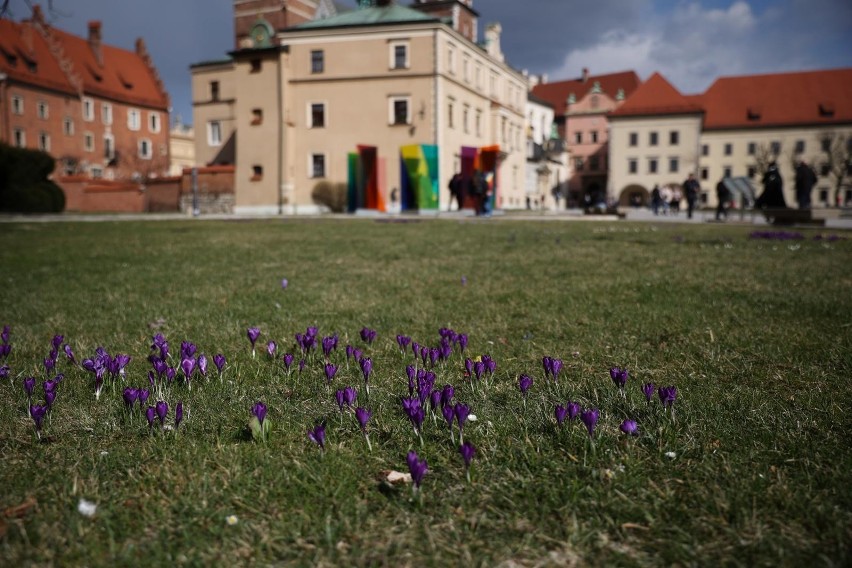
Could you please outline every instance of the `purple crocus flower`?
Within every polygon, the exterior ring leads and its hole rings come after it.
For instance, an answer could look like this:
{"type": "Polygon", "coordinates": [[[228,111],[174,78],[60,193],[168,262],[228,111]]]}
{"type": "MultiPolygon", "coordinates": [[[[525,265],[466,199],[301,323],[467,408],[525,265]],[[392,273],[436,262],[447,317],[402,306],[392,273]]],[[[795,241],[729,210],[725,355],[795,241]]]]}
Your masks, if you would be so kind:
{"type": "Polygon", "coordinates": [[[5,365],[0,366],[0,379],[6,379],[8,378],[11,371],[11,368],[7,365],[3,364],[5,365]]]}
{"type": "Polygon", "coordinates": [[[443,388],[441,392],[441,401],[442,405],[447,405],[451,403],[454,396],[454,388],[451,384],[446,384],[443,388]]]}
{"type": "Polygon", "coordinates": [[[372,416],[372,412],[362,407],[355,408],[355,416],[357,420],[362,431],[366,434],[366,428],[367,424],[372,416]]]}
{"type": "Polygon", "coordinates": [[[529,376],[525,374],[520,374],[518,381],[519,388],[522,395],[525,396],[529,389],[533,383],[533,379],[529,376]]]}
{"type": "Polygon", "coordinates": [[[638,427],[636,421],[627,419],[625,419],[620,426],[620,430],[627,435],[634,436],[638,435],[638,427]]]}
{"type": "Polygon", "coordinates": [[[251,414],[257,418],[261,426],[262,426],[267,413],[267,407],[263,402],[258,401],[253,405],[251,410],[251,414]]]}
{"type": "Polygon", "coordinates": [[[336,335],[323,337],[321,343],[323,353],[326,358],[330,357],[331,353],[336,349],[338,342],[338,336],[336,335]]]}
{"type": "Polygon", "coordinates": [[[483,373],[485,369],[485,363],[481,361],[478,361],[473,364],[473,369],[476,379],[480,380],[483,373]]]}
{"type": "Polygon", "coordinates": [[[563,367],[563,360],[556,358],[551,358],[550,363],[550,367],[551,375],[554,381],[557,381],[559,374],[563,367]]]}
{"type": "Polygon", "coordinates": [[[175,410],[175,428],[176,430],[183,419],[183,414],[184,414],[182,401],[176,405],[175,410]]]}
{"type": "Polygon", "coordinates": [[[470,413],[470,407],[462,403],[456,403],[454,407],[454,411],[456,419],[458,423],[460,432],[463,428],[464,424],[468,417],[470,413]]]}
{"type": "Polygon", "coordinates": [[[466,372],[466,376],[471,377],[473,376],[474,370],[474,365],[473,361],[469,358],[465,358],[464,362],[465,372],[466,372]]]}
{"type": "Polygon", "coordinates": [[[285,290],[287,289],[289,283],[287,278],[283,278],[281,281],[281,288],[285,290]]]}
{"type": "Polygon", "coordinates": [[[29,400],[32,396],[36,381],[35,377],[29,377],[24,379],[23,386],[29,400]]]}
{"type": "Polygon", "coordinates": [[[337,366],[331,363],[326,363],[324,369],[326,378],[329,385],[335,376],[337,372],[337,366]]]}
{"type": "Polygon", "coordinates": [[[433,411],[441,404],[442,396],[442,391],[437,389],[432,391],[429,397],[430,402],[430,406],[433,411]]]}
{"type": "Polygon", "coordinates": [[[182,341],[181,344],[181,350],[180,348],[182,358],[186,358],[194,356],[197,350],[197,348],[195,344],[189,341],[182,341]]]}
{"type": "Polygon", "coordinates": [[[410,451],[407,456],[407,462],[414,485],[415,489],[419,489],[421,485],[424,476],[428,470],[428,465],[426,460],[420,460],[416,452],[410,451]]]}
{"type": "Polygon", "coordinates": [[[366,327],[361,329],[360,335],[363,341],[370,344],[376,339],[377,335],[376,331],[366,327]]]}
{"type": "Polygon", "coordinates": [[[269,341],[266,346],[267,352],[269,358],[275,358],[276,356],[277,345],[275,341],[269,341]]]}
{"type": "Polygon", "coordinates": [[[575,419],[579,414],[581,410],[581,407],[579,403],[569,401],[566,406],[569,420],[575,419]]]}
{"type": "Polygon", "coordinates": [[[199,372],[202,376],[206,377],[208,365],[208,361],[206,355],[202,353],[198,356],[197,363],[197,367],[199,372]]]}
{"type": "Polygon", "coordinates": [[[132,410],[133,406],[138,399],[138,389],[131,387],[125,387],[123,391],[123,398],[126,405],[129,410],[132,410]]]}
{"type": "Polygon", "coordinates": [[[64,336],[58,334],[53,337],[52,341],[53,349],[57,351],[64,340],[64,336]]]}
{"type": "Polygon", "coordinates": [[[397,335],[396,339],[400,349],[404,352],[407,347],[411,342],[411,337],[403,335],[397,335]]]}
{"type": "Polygon", "coordinates": [[[306,365],[306,361],[303,357],[299,362],[299,373],[301,374],[304,369],[306,365]]]}
{"type": "Polygon", "coordinates": [[[72,349],[67,343],[64,347],[64,351],[68,359],[72,364],[76,364],[77,362],[75,358],[75,356],[72,349]]]}
{"type": "Polygon", "coordinates": [[[0,331],[0,341],[5,344],[9,344],[10,334],[10,328],[8,325],[4,325],[4,326],[1,333],[0,331]]]}
{"type": "Polygon", "coordinates": [[[314,326],[311,326],[306,329],[306,335],[309,337],[315,338],[317,336],[318,332],[318,327],[314,326]]]}
{"type": "Polygon", "coordinates": [[[289,371],[294,360],[294,355],[290,353],[286,353],[282,358],[283,361],[285,366],[285,368],[289,373],[289,371]]]}
{"type": "Polygon", "coordinates": [[[373,367],[371,358],[362,358],[359,362],[365,382],[368,382],[373,367]]]}
{"type": "Polygon", "coordinates": [[[247,336],[251,344],[252,350],[253,356],[255,352],[255,345],[261,333],[260,329],[256,327],[251,327],[247,329],[247,336]]]}
{"type": "Polygon", "coordinates": [[[466,468],[468,468],[476,452],[475,447],[469,442],[465,442],[459,447],[459,451],[463,458],[466,468]]]}
{"type": "Polygon", "coordinates": [[[226,357],[222,354],[217,354],[213,356],[213,360],[214,364],[217,369],[219,375],[221,376],[223,370],[226,363],[226,357]]]}
{"type": "Polygon", "coordinates": [[[656,390],[656,388],[653,382],[649,382],[642,385],[641,389],[646,398],[646,401],[650,403],[656,390]]]}
{"type": "Polygon", "coordinates": [[[339,408],[339,409],[342,413],[345,403],[344,396],[344,390],[342,389],[338,389],[335,393],[335,399],[339,408]]]}
{"type": "Polygon", "coordinates": [[[39,405],[30,405],[30,415],[34,422],[37,433],[40,433],[43,424],[43,420],[46,414],[48,409],[45,405],[37,404],[39,405]]]}
{"type": "Polygon", "coordinates": [[[347,344],[345,348],[345,353],[347,361],[351,358],[352,358],[354,352],[354,348],[351,344],[347,344]]]}
{"type": "Polygon", "coordinates": [[[43,362],[45,369],[46,374],[49,374],[55,367],[56,361],[54,358],[48,357],[43,360],[43,362]]]}
{"type": "Polygon", "coordinates": [[[59,383],[59,379],[55,379],[51,380],[48,380],[43,383],[43,389],[45,393],[52,392],[54,391],[56,387],[59,383]]]}
{"type": "Polygon", "coordinates": [[[593,436],[595,426],[599,418],[599,409],[594,408],[582,412],[580,417],[582,421],[586,426],[588,430],[590,438],[593,436]]]}
{"type": "Polygon", "coordinates": [[[625,386],[628,379],[629,373],[627,369],[622,369],[618,367],[610,368],[610,374],[611,378],[616,386],[621,389],[625,386]]]}
{"type": "Polygon", "coordinates": [[[346,406],[351,408],[355,402],[357,398],[357,390],[353,387],[349,386],[343,389],[343,401],[346,406]]]}
{"type": "Polygon", "coordinates": [[[455,417],[455,412],[454,405],[448,404],[444,404],[442,407],[442,414],[446,421],[449,427],[451,428],[455,417]]]}
{"type": "Polygon", "coordinates": [[[325,425],[321,423],[317,425],[312,430],[308,430],[308,438],[313,442],[319,446],[324,451],[325,437],[325,425]]]}
{"type": "Polygon", "coordinates": [[[466,349],[468,342],[468,338],[467,334],[459,334],[457,337],[457,342],[460,348],[460,351],[463,353],[466,349]]]}
{"type": "Polygon", "coordinates": [[[138,389],[138,398],[140,406],[140,407],[146,403],[150,395],[150,391],[147,389],[140,389],[142,388],[138,389]]]}
{"type": "Polygon", "coordinates": [[[168,413],[168,405],[166,401],[157,401],[155,408],[157,416],[161,422],[161,426],[163,426],[168,413]]]}
{"type": "Polygon", "coordinates": [[[154,423],[156,418],[156,410],[154,406],[148,406],[146,410],[145,415],[149,425],[149,428],[153,428],[154,423]]]}
{"type": "Polygon", "coordinates": [[[677,388],[674,386],[669,386],[667,387],[660,387],[658,391],[658,395],[660,400],[664,407],[671,407],[675,401],[677,396],[677,388]]]}
{"type": "Polygon", "coordinates": [[[0,344],[0,359],[4,359],[8,357],[13,347],[9,344],[0,344]]]}
{"type": "Polygon", "coordinates": [[[353,348],[353,351],[352,356],[354,360],[359,361],[361,360],[363,356],[363,352],[362,350],[357,348],[353,348]]]}
{"type": "Polygon", "coordinates": [[[45,392],[45,398],[46,408],[50,411],[57,395],[56,391],[51,391],[45,392]]]}
{"type": "Polygon", "coordinates": [[[555,405],[555,415],[558,425],[562,424],[567,414],[567,408],[561,405],[555,405]]]}
{"type": "Polygon", "coordinates": [[[115,364],[117,368],[116,374],[120,374],[123,378],[125,375],[125,369],[131,360],[131,356],[124,354],[118,354],[115,358],[115,364]]]}
{"type": "Polygon", "coordinates": [[[191,376],[196,364],[195,360],[192,358],[184,358],[181,362],[181,369],[187,382],[187,383],[191,380],[191,376]]]}

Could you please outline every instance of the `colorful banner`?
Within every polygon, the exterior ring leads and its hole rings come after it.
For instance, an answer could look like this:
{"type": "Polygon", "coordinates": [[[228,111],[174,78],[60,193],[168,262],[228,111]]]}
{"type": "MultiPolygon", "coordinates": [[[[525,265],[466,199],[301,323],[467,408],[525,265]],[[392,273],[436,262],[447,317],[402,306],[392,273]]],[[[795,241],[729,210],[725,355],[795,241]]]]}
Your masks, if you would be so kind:
{"type": "Polygon", "coordinates": [[[380,182],[385,177],[379,167],[385,163],[378,158],[377,148],[375,146],[357,145],[357,153],[348,153],[348,160],[349,167],[348,176],[348,211],[353,212],[359,209],[371,209],[386,212],[386,205],[380,182]]]}
{"type": "Polygon", "coordinates": [[[400,147],[401,164],[402,210],[412,209],[423,210],[437,210],[439,206],[438,148],[434,145],[408,145],[400,147]]]}

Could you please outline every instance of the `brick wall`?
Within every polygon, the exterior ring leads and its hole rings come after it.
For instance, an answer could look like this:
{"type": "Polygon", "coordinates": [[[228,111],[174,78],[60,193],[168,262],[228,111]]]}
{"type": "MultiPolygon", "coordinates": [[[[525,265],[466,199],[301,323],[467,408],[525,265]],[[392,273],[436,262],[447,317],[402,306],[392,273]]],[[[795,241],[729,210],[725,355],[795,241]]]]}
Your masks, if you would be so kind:
{"type": "Polygon", "coordinates": [[[176,176],[174,177],[162,178],[155,180],[150,180],[147,184],[147,212],[175,212],[179,211],[181,177],[176,176]]]}
{"type": "Polygon", "coordinates": [[[139,213],[145,211],[145,193],[141,191],[138,184],[130,182],[122,182],[103,180],[90,180],[79,177],[61,177],[53,180],[64,190],[66,201],[66,212],[106,212],[139,213]]]}

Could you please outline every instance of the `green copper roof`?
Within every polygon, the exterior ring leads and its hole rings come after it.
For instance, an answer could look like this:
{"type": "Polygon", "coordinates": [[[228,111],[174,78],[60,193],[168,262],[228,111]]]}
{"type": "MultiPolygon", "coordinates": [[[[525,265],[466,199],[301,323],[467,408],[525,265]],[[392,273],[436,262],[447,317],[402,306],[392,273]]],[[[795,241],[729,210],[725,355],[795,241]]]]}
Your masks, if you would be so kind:
{"type": "Polygon", "coordinates": [[[295,26],[290,29],[312,29],[336,27],[373,25],[418,22],[438,21],[437,19],[413,9],[395,4],[381,7],[373,7],[356,9],[327,18],[311,21],[295,26]]]}

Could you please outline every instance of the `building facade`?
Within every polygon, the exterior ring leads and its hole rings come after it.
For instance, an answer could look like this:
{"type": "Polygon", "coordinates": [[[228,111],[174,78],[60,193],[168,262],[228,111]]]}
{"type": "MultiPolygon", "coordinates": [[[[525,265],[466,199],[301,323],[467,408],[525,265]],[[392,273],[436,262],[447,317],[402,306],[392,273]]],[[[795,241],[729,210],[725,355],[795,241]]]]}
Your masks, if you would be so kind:
{"type": "Polygon", "coordinates": [[[20,23],[0,18],[0,141],[16,146],[44,150],[57,159],[57,173],[112,179],[149,178],[166,174],[169,168],[169,98],[142,39],[137,39],[134,52],[101,43],[101,22],[90,21],[86,39],[55,28],[46,22],[39,7],[35,4],[31,19],[20,23]]]}
{"type": "MultiPolygon", "coordinates": [[[[193,65],[193,99],[198,163],[236,163],[236,207],[237,211],[282,213],[319,211],[313,192],[322,184],[342,186],[360,196],[366,189],[367,199],[357,198],[356,208],[390,209],[394,207],[445,210],[450,206],[448,182],[456,171],[469,176],[473,167],[489,169],[497,208],[525,207],[524,169],[525,165],[524,107],[526,100],[525,76],[506,65],[500,47],[500,26],[492,25],[485,30],[485,46],[473,42],[479,21],[470,1],[423,1],[406,7],[387,1],[363,2],[357,10],[335,13],[319,2],[311,20],[279,29],[258,12],[252,31],[228,60],[193,65]],[[223,152],[232,137],[235,151],[223,152]]],[[[243,8],[245,3],[235,2],[235,10],[243,8]]]]}
{"type": "Polygon", "coordinates": [[[554,121],[555,115],[553,107],[546,101],[540,99],[528,93],[526,108],[527,129],[526,178],[526,208],[536,210],[557,210],[565,206],[570,168],[568,151],[564,141],[559,135],[554,121]]]}

